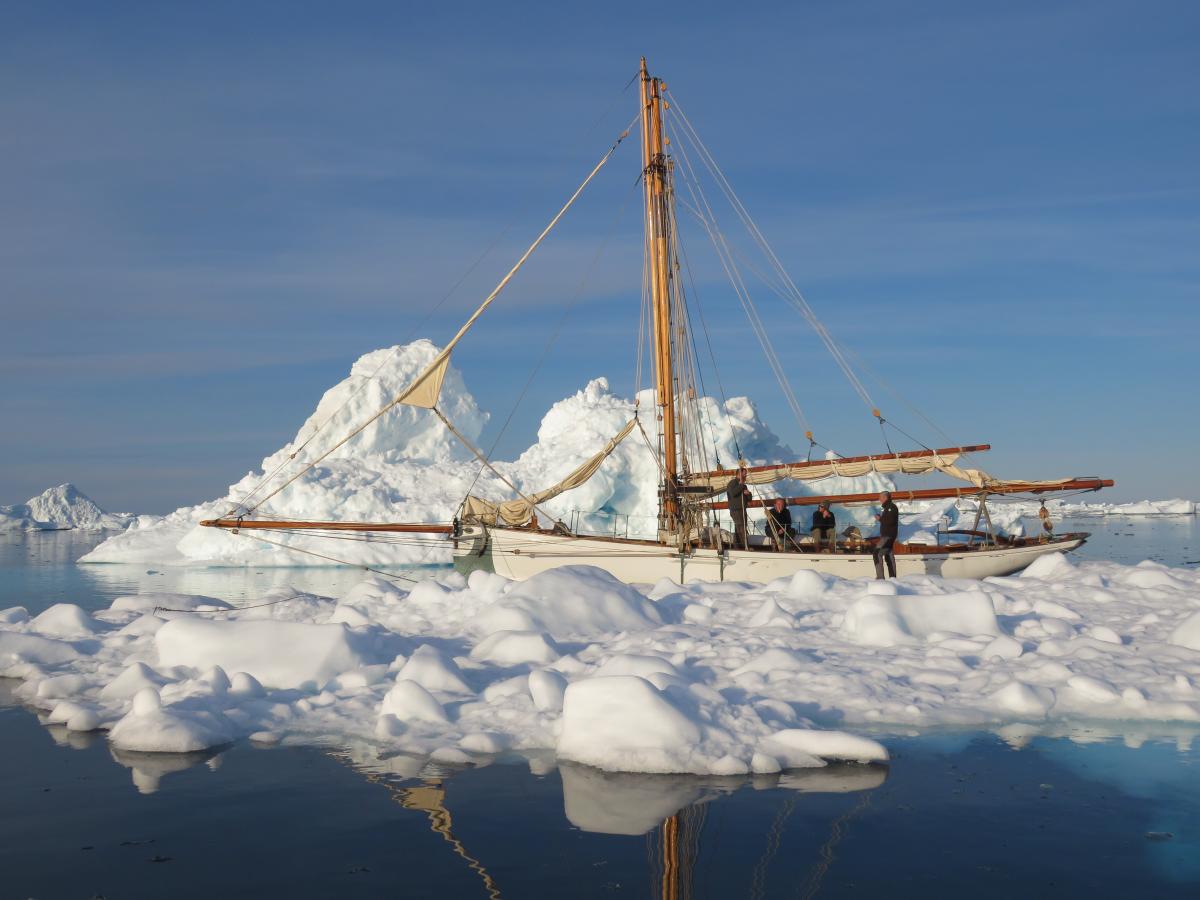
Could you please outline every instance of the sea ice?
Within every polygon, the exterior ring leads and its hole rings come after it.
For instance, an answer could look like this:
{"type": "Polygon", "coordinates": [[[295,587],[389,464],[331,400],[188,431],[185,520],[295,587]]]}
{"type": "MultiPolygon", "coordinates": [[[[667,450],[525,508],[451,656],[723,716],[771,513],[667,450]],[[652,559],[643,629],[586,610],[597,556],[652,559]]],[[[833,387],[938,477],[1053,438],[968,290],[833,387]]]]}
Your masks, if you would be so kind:
{"type": "MultiPolygon", "coordinates": [[[[603,770],[718,775],[774,772],[838,759],[884,761],[888,733],[923,728],[993,728],[1009,736],[1088,723],[1200,723],[1200,574],[1193,569],[1066,560],[1051,555],[1023,575],[976,582],[915,575],[885,583],[802,574],[764,585],[629,586],[590,566],[562,568],[519,584],[479,572],[466,579],[449,571],[406,588],[371,575],[337,600],[281,591],[269,607],[259,597],[240,610],[203,598],[172,598],[168,613],[155,595],[123,599],[91,615],[65,603],[32,620],[19,608],[0,611],[0,674],[21,679],[16,696],[72,729],[104,728],[121,753],[197,750],[256,734],[277,741],[366,741],[379,752],[459,762],[506,750],[570,760],[603,770]]],[[[580,801],[578,816],[605,816],[595,798],[580,801]]],[[[583,779],[579,798],[601,783],[583,779]]]]}

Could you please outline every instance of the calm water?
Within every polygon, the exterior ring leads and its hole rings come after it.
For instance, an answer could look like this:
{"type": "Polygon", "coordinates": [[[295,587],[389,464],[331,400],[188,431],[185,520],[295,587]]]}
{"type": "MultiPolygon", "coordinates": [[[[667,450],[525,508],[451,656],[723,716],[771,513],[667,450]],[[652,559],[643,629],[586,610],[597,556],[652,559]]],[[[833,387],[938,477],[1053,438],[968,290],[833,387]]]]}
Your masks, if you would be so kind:
{"type": "MultiPolygon", "coordinates": [[[[593,897],[626,896],[685,897],[1200,897],[1200,729],[1178,727],[1080,730],[1030,738],[1016,729],[994,734],[941,734],[884,738],[894,757],[890,768],[844,767],[768,780],[611,776],[542,759],[511,758],[456,772],[402,757],[378,761],[366,749],[258,748],[243,742],[216,752],[184,756],[115,754],[101,735],[79,735],[45,727],[9,696],[13,684],[0,681],[0,899],[78,897],[593,897]]],[[[94,540],[66,533],[0,539],[0,608],[18,603],[34,610],[65,600],[95,609],[138,590],[180,591],[243,601],[281,584],[335,596],[356,582],[360,573],[349,569],[156,571],[152,567],[72,565],[94,540]]],[[[1094,531],[1080,557],[1196,565],[1200,555],[1196,519],[1089,519],[1060,526],[1094,531]]]]}

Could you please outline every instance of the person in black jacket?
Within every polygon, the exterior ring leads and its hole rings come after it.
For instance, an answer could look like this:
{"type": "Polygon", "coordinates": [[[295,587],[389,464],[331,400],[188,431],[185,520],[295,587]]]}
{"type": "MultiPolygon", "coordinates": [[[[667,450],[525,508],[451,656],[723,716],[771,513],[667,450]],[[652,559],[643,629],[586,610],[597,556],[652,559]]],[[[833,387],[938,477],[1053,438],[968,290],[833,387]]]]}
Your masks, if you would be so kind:
{"type": "Polygon", "coordinates": [[[816,552],[821,552],[823,546],[827,546],[830,551],[836,551],[835,534],[836,521],[827,501],[822,501],[812,516],[812,535],[814,539],[816,552]]]}
{"type": "Polygon", "coordinates": [[[726,489],[729,509],[735,527],[735,547],[744,550],[748,549],[747,515],[748,505],[752,496],[747,484],[748,472],[746,466],[740,466],[736,477],[729,482],[726,489]]]}
{"type": "Polygon", "coordinates": [[[781,551],[788,549],[796,530],[792,527],[792,517],[783,497],[775,498],[772,508],[767,511],[767,518],[768,532],[772,539],[776,550],[781,551]]]}
{"type": "Polygon", "coordinates": [[[881,504],[881,512],[875,516],[880,525],[880,535],[873,553],[877,580],[885,579],[883,562],[886,560],[889,577],[896,578],[896,565],[894,553],[894,545],[898,536],[899,512],[892,500],[890,491],[882,491],[879,496],[881,504]]]}

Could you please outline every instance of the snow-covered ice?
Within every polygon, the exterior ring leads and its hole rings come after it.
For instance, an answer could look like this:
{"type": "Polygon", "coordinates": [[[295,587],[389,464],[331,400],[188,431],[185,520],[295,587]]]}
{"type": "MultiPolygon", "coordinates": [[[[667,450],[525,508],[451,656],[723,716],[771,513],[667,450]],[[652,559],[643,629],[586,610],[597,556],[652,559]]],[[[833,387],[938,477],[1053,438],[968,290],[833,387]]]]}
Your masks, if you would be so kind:
{"type": "Polygon", "coordinates": [[[466,579],[452,572],[408,586],[372,576],[338,599],[282,591],[237,610],[206,598],[159,595],[117,599],[109,609],[90,614],[63,603],[32,619],[20,608],[0,611],[0,675],[21,679],[18,696],[70,730],[106,729],[121,752],[196,751],[242,738],[296,742],[339,741],[451,763],[512,750],[615,771],[742,775],[821,765],[827,760],[886,760],[887,734],[926,728],[989,728],[1010,736],[1077,723],[1200,723],[1200,572],[1156,564],[1076,563],[1058,554],[1041,558],[1020,576],[971,581],[916,575],[888,582],[844,580],[805,571],[769,584],[627,585],[592,567],[567,567],[517,583],[483,572],[466,579]]]}

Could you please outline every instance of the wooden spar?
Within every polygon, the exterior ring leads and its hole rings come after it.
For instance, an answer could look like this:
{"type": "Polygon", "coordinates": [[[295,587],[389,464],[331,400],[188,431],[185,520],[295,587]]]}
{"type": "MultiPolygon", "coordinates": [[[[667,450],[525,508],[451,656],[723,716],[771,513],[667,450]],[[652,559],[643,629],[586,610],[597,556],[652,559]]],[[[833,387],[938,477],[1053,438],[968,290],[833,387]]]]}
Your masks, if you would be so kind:
{"type": "Polygon", "coordinates": [[[640,67],[643,145],[643,176],[646,211],[646,245],[649,253],[656,390],[663,440],[664,491],[661,496],[660,531],[674,531],[677,525],[678,503],[673,491],[678,473],[669,287],[669,221],[662,117],[661,80],[650,77],[644,56],[640,67]]]}
{"type": "Polygon", "coordinates": [[[235,530],[328,530],[335,531],[449,534],[453,532],[453,526],[448,524],[424,523],[369,523],[269,520],[245,520],[233,518],[221,518],[212,520],[203,520],[199,524],[205,527],[221,528],[235,530]]]}
{"type": "MultiPolygon", "coordinates": [[[[992,448],[989,444],[974,445],[926,450],[907,451],[898,453],[848,457],[838,457],[832,460],[824,459],[750,467],[747,472],[754,473],[772,471],[787,468],[824,465],[830,462],[843,463],[852,463],[916,458],[987,451],[992,448]]],[[[737,469],[720,469],[707,472],[697,472],[686,477],[690,480],[718,477],[728,475],[731,479],[736,473],[737,469]]]]}
{"type": "MultiPolygon", "coordinates": [[[[1094,491],[1115,485],[1113,480],[1094,478],[1076,478],[1065,482],[1049,485],[1026,482],[1020,482],[980,488],[975,487],[922,489],[905,491],[897,489],[890,492],[894,501],[908,501],[962,497],[968,498],[984,494],[992,495],[1026,493],[1038,494],[1061,491],[1094,491]]],[[[880,492],[821,496],[804,496],[784,498],[787,505],[806,506],[816,505],[823,501],[833,504],[847,504],[873,502],[877,500],[880,492]]],[[[774,502],[775,497],[764,500],[752,500],[746,505],[757,508],[774,502]]],[[[709,504],[712,509],[728,509],[728,502],[723,501],[709,504]]]]}

